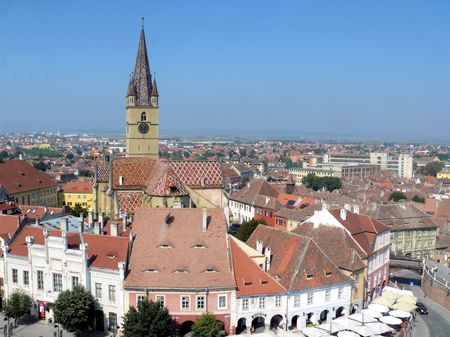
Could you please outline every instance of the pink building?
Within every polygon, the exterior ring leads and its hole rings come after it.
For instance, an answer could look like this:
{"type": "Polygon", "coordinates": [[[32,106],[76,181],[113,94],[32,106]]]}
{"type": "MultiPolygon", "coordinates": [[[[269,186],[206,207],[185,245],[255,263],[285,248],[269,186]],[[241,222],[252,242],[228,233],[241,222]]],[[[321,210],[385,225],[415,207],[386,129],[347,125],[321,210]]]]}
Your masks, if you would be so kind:
{"type": "Polygon", "coordinates": [[[231,333],[231,307],[235,300],[236,288],[232,268],[230,246],[224,213],[222,209],[163,209],[137,208],[132,229],[135,239],[125,284],[125,303],[129,306],[136,306],[139,300],[146,298],[160,302],[166,307],[173,318],[174,335],[179,336],[189,332],[194,321],[201,317],[202,313],[208,312],[213,314],[222,322],[226,334],[231,333]]]}
{"type": "Polygon", "coordinates": [[[367,289],[368,301],[376,294],[378,287],[382,288],[389,283],[389,264],[390,242],[390,227],[367,215],[359,214],[359,210],[356,206],[353,213],[346,209],[334,209],[329,211],[338,222],[344,226],[351,234],[354,239],[367,255],[368,259],[367,289]]]}

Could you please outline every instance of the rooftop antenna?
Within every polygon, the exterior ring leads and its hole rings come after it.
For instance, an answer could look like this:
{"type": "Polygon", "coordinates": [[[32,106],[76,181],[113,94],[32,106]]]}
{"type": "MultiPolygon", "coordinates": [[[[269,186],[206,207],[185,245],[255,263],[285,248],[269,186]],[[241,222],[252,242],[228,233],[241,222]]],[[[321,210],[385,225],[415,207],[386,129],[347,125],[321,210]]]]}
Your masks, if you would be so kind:
{"type": "Polygon", "coordinates": [[[144,29],[144,16],[142,16],[141,19],[142,25],[142,29],[144,29]]]}

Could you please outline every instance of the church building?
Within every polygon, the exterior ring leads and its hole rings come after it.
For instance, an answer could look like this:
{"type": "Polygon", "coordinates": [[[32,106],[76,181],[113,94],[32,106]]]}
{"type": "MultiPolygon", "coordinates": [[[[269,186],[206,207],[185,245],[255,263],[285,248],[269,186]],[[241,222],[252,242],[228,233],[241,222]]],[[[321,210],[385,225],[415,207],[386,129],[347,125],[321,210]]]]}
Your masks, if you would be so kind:
{"type": "Polygon", "coordinates": [[[159,96],[155,78],[151,76],[144,29],[143,26],[141,30],[135,69],[129,83],[126,98],[126,156],[105,155],[97,160],[93,185],[93,211],[98,214],[102,213],[111,218],[119,218],[125,214],[132,215],[137,207],[161,208],[216,208],[226,206],[226,199],[223,193],[223,178],[221,164],[217,161],[170,161],[159,159],[159,96]]]}

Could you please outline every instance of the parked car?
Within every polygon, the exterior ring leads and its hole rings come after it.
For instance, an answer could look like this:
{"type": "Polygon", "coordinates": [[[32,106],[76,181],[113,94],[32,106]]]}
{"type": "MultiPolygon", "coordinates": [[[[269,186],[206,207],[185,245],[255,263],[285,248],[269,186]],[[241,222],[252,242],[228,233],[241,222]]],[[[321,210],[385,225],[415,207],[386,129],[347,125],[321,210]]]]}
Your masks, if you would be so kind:
{"type": "Polygon", "coordinates": [[[419,302],[417,302],[416,305],[416,311],[421,314],[424,315],[428,315],[428,311],[426,307],[423,303],[419,302]]]}

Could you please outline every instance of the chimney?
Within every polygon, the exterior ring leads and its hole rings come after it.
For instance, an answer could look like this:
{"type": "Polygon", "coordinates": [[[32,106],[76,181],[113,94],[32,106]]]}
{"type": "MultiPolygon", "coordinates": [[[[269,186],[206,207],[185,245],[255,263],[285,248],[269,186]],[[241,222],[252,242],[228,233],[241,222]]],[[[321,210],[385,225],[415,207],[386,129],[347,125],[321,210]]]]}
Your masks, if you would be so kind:
{"type": "Polygon", "coordinates": [[[110,235],[113,236],[117,237],[118,235],[118,223],[112,223],[111,221],[110,226],[110,235]]]}
{"type": "Polygon", "coordinates": [[[124,179],[124,177],[123,176],[119,176],[119,185],[123,185],[124,179]]]}
{"type": "Polygon", "coordinates": [[[314,210],[313,221],[314,228],[318,228],[320,225],[320,213],[319,211],[315,211],[314,210]]]}
{"type": "Polygon", "coordinates": [[[61,218],[60,221],[60,230],[64,232],[67,232],[68,230],[68,219],[66,218],[61,218]]]}
{"type": "Polygon", "coordinates": [[[256,249],[258,252],[258,253],[262,254],[263,252],[263,242],[260,238],[258,241],[257,239],[256,245],[256,249]]]}
{"type": "Polygon", "coordinates": [[[94,222],[94,234],[98,235],[102,235],[100,233],[100,223],[96,222],[95,224],[94,222]]]}
{"type": "Polygon", "coordinates": [[[268,247],[266,247],[264,251],[265,259],[265,269],[266,273],[270,268],[271,262],[271,249],[268,247]]]}
{"type": "Polygon", "coordinates": [[[28,247],[29,247],[33,244],[34,240],[34,237],[32,236],[26,236],[26,242],[28,247]]]}
{"type": "Polygon", "coordinates": [[[36,218],[35,220],[35,224],[36,226],[40,226],[40,222],[39,218],[36,218]]]}
{"type": "Polygon", "coordinates": [[[340,209],[340,218],[345,221],[347,220],[347,209],[343,208],[345,209],[340,209]]]}
{"type": "Polygon", "coordinates": [[[359,214],[360,210],[359,211],[359,206],[358,205],[354,205],[353,213],[358,214],[359,214]]]}
{"type": "Polygon", "coordinates": [[[123,231],[126,231],[128,228],[128,214],[129,213],[125,212],[122,219],[123,219],[123,231]]]}
{"type": "Polygon", "coordinates": [[[207,231],[208,224],[207,221],[207,210],[208,209],[204,208],[202,210],[202,231],[205,232],[207,231]]]}
{"type": "Polygon", "coordinates": [[[94,214],[93,210],[89,210],[88,215],[88,222],[90,229],[94,224],[94,214]]]}
{"type": "Polygon", "coordinates": [[[104,224],[104,215],[102,211],[100,214],[99,212],[98,218],[98,222],[99,222],[101,227],[103,228],[104,224]]]}
{"type": "Polygon", "coordinates": [[[347,203],[344,204],[344,209],[349,210],[350,212],[351,208],[351,205],[347,203]]]}

